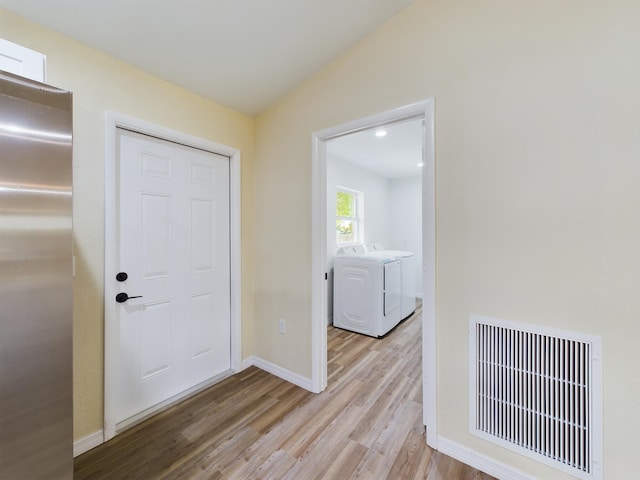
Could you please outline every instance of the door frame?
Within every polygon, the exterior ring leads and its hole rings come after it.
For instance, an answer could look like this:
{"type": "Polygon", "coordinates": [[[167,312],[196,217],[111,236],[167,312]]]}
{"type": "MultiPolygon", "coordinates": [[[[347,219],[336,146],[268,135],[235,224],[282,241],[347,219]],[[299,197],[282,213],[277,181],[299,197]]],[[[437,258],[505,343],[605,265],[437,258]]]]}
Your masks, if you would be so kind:
{"type": "Polygon", "coordinates": [[[423,138],[422,199],[423,297],[422,329],[423,333],[422,349],[423,361],[423,421],[426,428],[426,441],[432,448],[437,449],[437,390],[436,293],[436,212],[434,98],[428,99],[312,133],[312,183],[311,244],[312,328],[312,389],[316,394],[327,388],[327,270],[326,266],[327,232],[326,220],[327,194],[327,151],[326,142],[337,137],[399,121],[420,118],[424,119],[423,138]]]}
{"type": "Polygon", "coordinates": [[[241,235],[241,152],[237,149],[111,111],[106,111],[105,118],[105,254],[104,277],[104,418],[103,440],[107,441],[116,435],[116,412],[117,366],[120,333],[119,326],[115,320],[115,302],[110,301],[116,294],[117,286],[114,280],[116,272],[114,267],[117,259],[117,129],[121,128],[191,147],[230,157],[230,268],[231,308],[231,371],[215,378],[210,382],[198,386],[161,404],[157,410],[164,408],[206,387],[211,383],[241,370],[241,235]]]}

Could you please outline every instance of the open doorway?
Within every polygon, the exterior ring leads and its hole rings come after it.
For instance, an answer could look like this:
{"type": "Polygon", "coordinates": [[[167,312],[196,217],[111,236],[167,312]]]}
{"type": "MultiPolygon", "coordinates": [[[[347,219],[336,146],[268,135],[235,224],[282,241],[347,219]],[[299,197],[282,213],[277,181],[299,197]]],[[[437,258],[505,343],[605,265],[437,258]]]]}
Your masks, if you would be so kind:
{"type": "MultiPolygon", "coordinates": [[[[334,259],[339,248],[355,245],[375,245],[387,250],[412,252],[411,267],[422,265],[422,203],[421,199],[423,134],[423,118],[417,117],[348,134],[329,140],[327,147],[327,324],[332,325],[333,318],[334,259]]],[[[409,278],[405,279],[404,295],[413,299],[413,307],[417,298],[422,301],[422,270],[414,267],[409,278]]],[[[401,318],[405,318],[410,312],[402,311],[401,318]]]]}
{"type": "Polygon", "coordinates": [[[327,387],[327,327],[329,307],[329,286],[327,226],[327,192],[328,148],[329,142],[338,138],[387,125],[401,124],[405,122],[416,121],[422,125],[422,212],[421,278],[423,298],[422,330],[423,334],[423,376],[424,404],[423,411],[424,423],[427,427],[427,441],[431,447],[437,448],[436,401],[435,279],[435,172],[434,149],[434,99],[424,101],[374,115],[318,132],[313,133],[312,226],[312,382],[314,391],[319,392],[327,387]]]}

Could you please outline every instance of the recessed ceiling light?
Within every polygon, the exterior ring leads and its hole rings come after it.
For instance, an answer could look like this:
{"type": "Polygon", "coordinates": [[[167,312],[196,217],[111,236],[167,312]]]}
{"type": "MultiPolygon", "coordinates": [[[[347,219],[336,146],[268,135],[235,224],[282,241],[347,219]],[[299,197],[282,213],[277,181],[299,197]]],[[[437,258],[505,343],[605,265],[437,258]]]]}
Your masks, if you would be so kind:
{"type": "Polygon", "coordinates": [[[418,167],[422,167],[424,164],[425,163],[421,162],[417,164],[418,167]]]}
{"type": "Polygon", "coordinates": [[[387,135],[387,132],[384,130],[378,130],[375,132],[375,136],[378,137],[383,137],[387,135]]]}

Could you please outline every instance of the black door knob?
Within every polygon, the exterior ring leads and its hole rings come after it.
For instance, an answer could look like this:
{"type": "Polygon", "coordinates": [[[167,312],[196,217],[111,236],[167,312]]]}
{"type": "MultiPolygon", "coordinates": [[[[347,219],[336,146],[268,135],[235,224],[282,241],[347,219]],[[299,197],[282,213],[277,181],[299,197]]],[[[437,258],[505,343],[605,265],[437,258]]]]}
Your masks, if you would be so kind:
{"type": "Polygon", "coordinates": [[[125,272],[118,272],[116,276],[116,280],[120,282],[126,281],[128,277],[128,274],[125,272]]]}
{"type": "Polygon", "coordinates": [[[118,293],[115,298],[116,302],[121,303],[123,303],[130,299],[137,298],[142,298],[142,296],[128,296],[128,294],[124,292],[120,293],[118,293]]]}

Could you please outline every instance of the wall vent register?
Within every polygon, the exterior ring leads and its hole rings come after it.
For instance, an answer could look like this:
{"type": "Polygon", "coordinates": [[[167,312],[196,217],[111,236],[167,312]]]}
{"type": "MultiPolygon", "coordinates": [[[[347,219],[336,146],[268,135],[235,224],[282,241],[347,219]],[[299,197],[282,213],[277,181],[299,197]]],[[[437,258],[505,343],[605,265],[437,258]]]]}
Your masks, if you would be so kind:
{"type": "Polygon", "coordinates": [[[602,403],[601,338],[569,332],[562,332],[471,315],[470,323],[470,429],[473,434],[551,466],[582,479],[601,479],[602,439],[602,403]]]}

